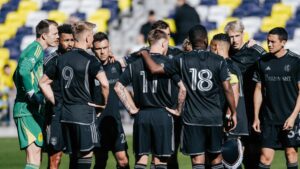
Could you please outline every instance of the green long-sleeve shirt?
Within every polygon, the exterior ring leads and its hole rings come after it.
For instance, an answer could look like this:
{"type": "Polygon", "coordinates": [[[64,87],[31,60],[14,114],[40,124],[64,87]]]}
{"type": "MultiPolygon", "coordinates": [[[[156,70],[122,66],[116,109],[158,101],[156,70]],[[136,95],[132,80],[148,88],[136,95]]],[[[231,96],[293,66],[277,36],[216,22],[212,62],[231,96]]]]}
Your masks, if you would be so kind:
{"type": "MultiPolygon", "coordinates": [[[[17,90],[16,103],[19,102],[26,103],[27,101],[26,97],[26,93],[32,90],[36,91],[35,92],[35,93],[40,92],[38,85],[38,80],[42,77],[43,71],[43,62],[44,52],[42,47],[40,43],[36,41],[34,41],[22,52],[18,62],[18,65],[14,74],[13,79],[17,90]]],[[[35,112],[32,112],[27,108],[29,110],[28,112],[14,111],[14,116],[18,116],[18,114],[31,114],[35,112]]],[[[31,110],[35,110],[35,107],[34,109],[31,110]]]]}

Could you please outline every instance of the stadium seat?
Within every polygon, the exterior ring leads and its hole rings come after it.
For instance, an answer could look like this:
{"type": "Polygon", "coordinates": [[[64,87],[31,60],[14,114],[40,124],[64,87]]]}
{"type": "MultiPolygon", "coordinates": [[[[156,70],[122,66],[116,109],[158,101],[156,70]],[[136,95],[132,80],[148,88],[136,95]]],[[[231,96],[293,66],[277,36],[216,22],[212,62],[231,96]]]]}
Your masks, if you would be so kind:
{"type": "Polygon", "coordinates": [[[294,31],[294,39],[300,39],[300,28],[296,28],[294,31]]]}
{"type": "Polygon", "coordinates": [[[229,17],[224,20],[222,22],[218,27],[219,30],[220,28],[220,30],[224,31],[224,29],[227,24],[228,23],[232,21],[238,20],[238,18],[233,17],[229,17]]]}
{"type": "Polygon", "coordinates": [[[263,17],[262,24],[260,30],[263,32],[267,32],[273,28],[276,27],[285,27],[286,22],[287,21],[283,20],[277,18],[269,17],[265,17],[264,19],[263,17]]]}
{"type": "Polygon", "coordinates": [[[0,0],[0,8],[1,8],[3,4],[7,3],[9,0],[0,0]]]}
{"type": "Polygon", "coordinates": [[[10,56],[9,50],[6,48],[0,48],[0,60],[8,60],[10,56]]]}
{"type": "Polygon", "coordinates": [[[24,15],[22,14],[24,13],[16,12],[11,12],[7,14],[6,18],[5,23],[20,23],[22,25],[24,24],[26,19],[24,15]]]}
{"type": "Polygon", "coordinates": [[[58,2],[54,1],[45,1],[47,2],[43,2],[41,9],[42,10],[49,11],[53,10],[57,10],[58,6],[58,2]]]}
{"type": "Polygon", "coordinates": [[[99,9],[96,11],[90,14],[88,17],[89,20],[94,20],[99,19],[107,21],[110,19],[111,13],[110,15],[110,10],[108,9],[103,8],[99,9]]]}
{"type": "Polygon", "coordinates": [[[192,6],[198,6],[199,5],[201,0],[187,0],[187,3],[192,6]]]}
{"type": "Polygon", "coordinates": [[[99,18],[89,18],[88,21],[93,23],[96,24],[96,31],[99,32],[107,32],[108,30],[108,28],[107,21],[103,19],[99,18]]]}
{"type": "Polygon", "coordinates": [[[48,13],[45,11],[37,11],[33,12],[30,12],[27,17],[27,19],[25,25],[31,27],[35,27],[39,21],[44,20],[42,19],[47,19],[48,17],[48,13]]]}
{"type": "Polygon", "coordinates": [[[38,2],[32,1],[28,0],[30,1],[20,1],[18,9],[18,11],[29,11],[27,12],[32,11],[36,11],[41,7],[37,6],[40,4],[36,3],[38,2]]]}
{"type": "Polygon", "coordinates": [[[232,11],[232,9],[230,7],[226,6],[217,6],[213,5],[215,6],[211,6],[208,11],[208,16],[207,20],[211,22],[216,22],[219,27],[220,25],[227,17],[231,15],[232,11]]]}
{"type": "Polygon", "coordinates": [[[21,42],[20,49],[21,50],[23,50],[31,43],[36,39],[36,36],[34,35],[26,35],[28,36],[24,36],[21,42]]]}
{"type": "Polygon", "coordinates": [[[48,15],[48,19],[54,20],[55,21],[59,24],[61,24],[65,22],[68,18],[68,16],[64,12],[56,10],[53,10],[49,12],[48,15]]]}
{"type": "Polygon", "coordinates": [[[218,0],[218,5],[222,6],[226,6],[232,8],[230,9],[235,9],[236,8],[241,4],[241,0],[218,0]]]}
{"type": "Polygon", "coordinates": [[[16,34],[17,28],[15,27],[10,27],[14,25],[2,24],[0,24],[0,35],[4,37],[8,37],[9,38],[5,40],[7,40],[12,37],[16,34]]]}
{"type": "Polygon", "coordinates": [[[268,33],[259,31],[255,33],[253,37],[253,39],[254,39],[258,41],[262,41],[266,40],[267,36],[267,34],[268,33]]]}
{"type": "Polygon", "coordinates": [[[221,33],[224,33],[224,30],[218,29],[214,29],[216,30],[212,30],[208,32],[208,43],[210,43],[214,35],[221,33]]]}
{"type": "Polygon", "coordinates": [[[293,13],[292,8],[290,5],[286,5],[281,3],[276,3],[278,4],[274,4],[272,8],[271,16],[278,15],[286,15],[290,18],[291,17],[293,13]]]}
{"type": "Polygon", "coordinates": [[[201,22],[205,22],[207,20],[208,12],[209,7],[204,5],[198,5],[200,6],[196,6],[195,9],[197,12],[200,18],[201,22]]]}
{"type": "Polygon", "coordinates": [[[176,33],[177,31],[174,19],[170,18],[164,19],[164,20],[167,24],[168,22],[168,24],[170,28],[171,33],[176,33]]]}
{"type": "Polygon", "coordinates": [[[123,12],[129,10],[129,9],[131,5],[131,0],[118,0],[118,6],[121,12],[123,12]]]}
{"type": "Polygon", "coordinates": [[[204,5],[210,5],[208,6],[212,5],[216,5],[217,4],[217,0],[201,0],[201,3],[199,4],[204,5]]]}
{"type": "Polygon", "coordinates": [[[261,22],[261,18],[259,17],[243,17],[241,20],[244,25],[246,32],[248,32],[250,37],[253,37],[254,33],[258,31],[260,28],[261,22]]]}
{"type": "Polygon", "coordinates": [[[58,8],[59,11],[63,11],[64,12],[68,15],[69,15],[76,12],[79,9],[80,3],[78,0],[64,0],[60,1],[58,8]]]}
{"type": "Polygon", "coordinates": [[[101,7],[102,3],[102,1],[100,0],[83,0],[81,3],[78,11],[84,13],[86,13],[87,16],[94,12],[99,8],[101,7]]]}
{"type": "Polygon", "coordinates": [[[269,51],[267,41],[263,41],[261,44],[261,48],[262,47],[268,52],[269,51]]]}

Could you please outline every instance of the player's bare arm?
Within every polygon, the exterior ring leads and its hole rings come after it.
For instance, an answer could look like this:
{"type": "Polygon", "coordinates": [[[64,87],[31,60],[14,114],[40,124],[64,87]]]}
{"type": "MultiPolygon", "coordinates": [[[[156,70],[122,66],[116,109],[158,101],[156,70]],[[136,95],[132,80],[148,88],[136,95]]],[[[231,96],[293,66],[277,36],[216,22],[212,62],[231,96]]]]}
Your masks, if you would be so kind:
{"type": "Polygon", "coordinates": [[[102,93],[104,100],[104,105],[106,105],[108,100],[109,90],[109,83],[106,76],[105,72],[99,72],[96,76],[97,80],[99,81],[101,85],[102,93]]]}
{"type": "Polygon", "coordinates": [[[55,102],[54,95],[52,88],[51,87],[51,82],[52,84],[53,80],[51,80],[48,76],[44,74],[40,80],[39,81],[39,86],[46,99],[50,101],[54,106],[55,102]]]}
{"type": "Polygon", "coordinates": [[[230,119],[233,123],[233,125],[231,129],[230,130],[236,129],[235,128],[237,124],[237,119],[236,115],[237,115],[236,111],[236,107],[234,95],[230,82],[227,80],[223,82],[222,83],[223,87],[226,98],[228,102],[231,113],[230,119]]]}
{"type": "Polygon", "coordinates": [[[171,109],[167,107],[166,108],[170,113],[176,116],[180,116],[181,115],[185,100],[186,96],[186,89],[183,82],[182,83],[182,79],[179,83],[178,81],[179,92],[178,93],[178,102],[176,110],[171,109]]]}
{"type": "Polygon", "coordinates": [[[262,102],[262,96],[261,87],[261,83],[256,83],[256,85],[254,93],[254,121],[252,126],[254,130],[255,131],[260,133],[261,132],[260,125],[259,115],[260,109],[262,102]]]}
{"type": "Polygon", "coordinates": [[[123,104],[130,114],[136,114],[139,110],[135,105],[131,96],[129,92],[126,88],[127,87],[123,86],[120,82],[117,82],[114,88],[114,89],[120,100],[123,104]]]}
{"type": "Polygon", "coordinates": [[[294,109],[292,113],[285,122],[283,128],[283,130],[291,130],[294,126],[295,120],[297,117],[300,111],[300,83],[298,83],[298,94],[296,104],[294,109]]]}
{"type": "MultiPolygon", "coordinates": [[[[233,83],[235,84],[231,84],[234,96],[235,104],[236,108],[237,107],[239,100],[240,94],[239,89],[240,91],[239,86],[239,84],[237,83],[233,83]]],[[[226,114],[229,115],[231,114],[230,108],[229,107],[226,114]]]]}

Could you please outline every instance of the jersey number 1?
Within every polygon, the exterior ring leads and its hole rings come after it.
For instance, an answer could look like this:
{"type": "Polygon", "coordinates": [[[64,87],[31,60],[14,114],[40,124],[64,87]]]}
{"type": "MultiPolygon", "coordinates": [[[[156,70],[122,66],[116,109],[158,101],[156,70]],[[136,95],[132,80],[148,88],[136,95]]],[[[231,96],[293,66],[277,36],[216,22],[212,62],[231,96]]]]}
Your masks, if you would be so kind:
{"type": "MultiPolygon", "coordinates": [[[[145,71],[140,71],[140,74],[143,78],[143,93],[148,93],[148,82],[147,80],[145,71]]],[[[152,93],[156,93],[157,91],[157,79],[154,79],[150,82],[152,82],[152,86],[151,91],[152,93]]]]}

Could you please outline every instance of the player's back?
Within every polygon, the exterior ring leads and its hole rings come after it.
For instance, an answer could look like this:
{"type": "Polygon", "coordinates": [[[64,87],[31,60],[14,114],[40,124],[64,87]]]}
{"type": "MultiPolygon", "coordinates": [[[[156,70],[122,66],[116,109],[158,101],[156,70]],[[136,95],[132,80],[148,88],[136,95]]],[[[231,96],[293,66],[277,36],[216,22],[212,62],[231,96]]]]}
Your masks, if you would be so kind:
{"type": "Polygon", "coordinates": [[[88,106],[88,102],[91,102],[90,86],[94,81],[95,77],[90,76],[91,67],[92,62],[98,62],[95,57],[90,55],[85,51],[81,49],[75,48],[58,58],[58,70],[59,74],[58,77],[60,81],[60,85],[62,92],[63,104],[63,108],[62,121],[69,122],[77,122],[90,123],[95,120],[93,114],[95,114],[94,108],[88,106]]]}
{"type": "MultiPolygon", "coordinates": [[[[172,93],[176,92],[176,84],[179,80],[179,78],[173,77],[174,80],[165,75],[152,75],[147,69],[145,64],[142,59],[138,59],[138,60],[131,64],[129,64],[129,69],[132,74],[132,84],[134,92],[134,100],[137,106],[141,108],[160,108],[165,107],[174,108],[176,104],[172,98],[172,93]]],[[[168,58],[164,56],[157,54],[151,54],[151,57],[158,63],[163,64],[167,62],[168,58]]]]}
{"type": "Polygon", "coordinates": [[[228,70],[225,60],[221,57],[210,52],[205,51],[201,50],[195,50],[190,52],[187,52],[178,57],[174,60],[177,70],[181,75],[184,82],[186,84],[188,93],[186,101],[186,112],[189,112],[183,114],[183,118],[186,123],[201,125],[222,125],[222,113],[220,99],[220,93],[222,89],[222,82],[229,79],[228,70]]]}

